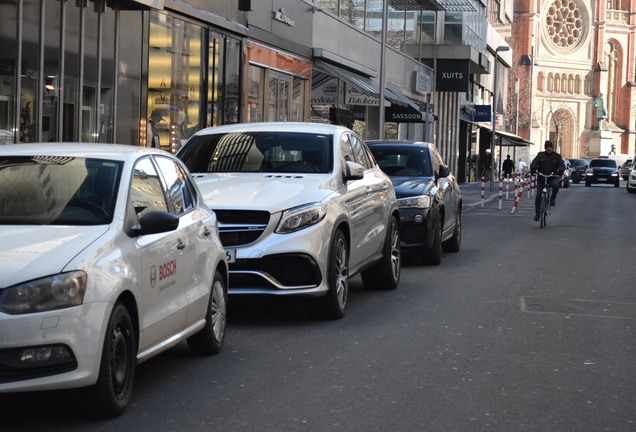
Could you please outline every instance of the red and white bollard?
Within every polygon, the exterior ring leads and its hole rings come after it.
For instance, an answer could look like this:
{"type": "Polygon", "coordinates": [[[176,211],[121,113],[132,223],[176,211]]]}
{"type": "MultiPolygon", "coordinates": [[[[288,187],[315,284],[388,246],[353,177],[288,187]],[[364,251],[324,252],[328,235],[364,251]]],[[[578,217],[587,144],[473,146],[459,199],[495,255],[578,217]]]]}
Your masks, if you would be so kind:
{"type": "Polygon", "coordinates": [[[503,183],[503,179],[502,176],[499,180],[499,201],[498,208],[501,209],[502,209],[502,197],[503,183]]]}
{"type": "Polygon", "coordinates": [[[482,177],[481,180],[481,208],[485,207],[484,206],[484,199],[485,181],[485,177],[482,177]]]}
{"type": "Polygon", "coordinates": [[[520,199],[523,194],[523,191],[526,185],[526,183],[524,182],[522,182],[517,195],[514,202],[513,207],[511,211],[511,214],[514,214],[517,210],[518,204],[520,199]]]}

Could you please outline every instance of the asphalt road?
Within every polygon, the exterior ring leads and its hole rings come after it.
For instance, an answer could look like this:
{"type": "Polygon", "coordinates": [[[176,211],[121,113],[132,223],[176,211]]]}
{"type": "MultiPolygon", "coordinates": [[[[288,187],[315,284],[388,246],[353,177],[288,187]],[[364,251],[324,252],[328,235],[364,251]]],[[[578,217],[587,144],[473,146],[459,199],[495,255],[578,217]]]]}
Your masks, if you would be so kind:
{"type": "Polygon", "coordinates": [[[132,404],[121,418],[99,422],[86,415],[79,397],[69,391],[0,396],[1,431],[13,431],[317,431],[417,431],[454,432],[467,431],[636,431],[636,309],[635,258],[636,195],[627,194],[624,187],[574,185],[561,191],[546,228],[533,221],[533,202],[523,197],[516,213],[511,214],[512,200],[505,201],[500,211],[497,199],[463,212],[463,244],[460,253],[444,255],[442,265],[428,268],[406,259],[399,288],[391,292],[364,291],[359,278],[354,280],[346,318],[336,321],[320,321],[310,318],[301,302],[278,299],[231,300],[229,328],[224,351],[216,357],[193,357],[183,344],[138,367],[132,404]]]}

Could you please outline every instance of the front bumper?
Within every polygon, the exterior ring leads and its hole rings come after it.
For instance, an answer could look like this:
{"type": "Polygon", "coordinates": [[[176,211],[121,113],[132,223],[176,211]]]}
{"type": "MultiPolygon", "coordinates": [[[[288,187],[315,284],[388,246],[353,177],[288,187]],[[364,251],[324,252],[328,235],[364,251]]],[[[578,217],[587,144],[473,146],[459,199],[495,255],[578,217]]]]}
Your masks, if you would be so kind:
{"type": "Polygon", "coordinates": [[[98,375],[105,330],[112,305],[104,302],[83,304],[76,307],[32,314],[12,315],[0,313],[1,330],[0,335],[0,393],[11,392],[74,388],[88,386],[95,383],[98,375]],[[47,347],[54,347],[53,355],[47,358],[47,347]]]}
{"type": "Polygon", "coordinates": [[[329,256],[329,246],[331,242],[332,224],[323,222],[293,233],[281,234],[266,230],[256,243],[235,247],[226,245],[226,250],[232,249],[237,261],[229,264],[229,294],[262,294],[285,295],[323,295],[328,289],[326,278],[329,256]]]}
{"type": "Polygon", "coordinates": [[[400,208],[400,247],[405,250],[412,249],[430,248],[433,237],[432,214],[431,209],[404,208],[400,208]]]}

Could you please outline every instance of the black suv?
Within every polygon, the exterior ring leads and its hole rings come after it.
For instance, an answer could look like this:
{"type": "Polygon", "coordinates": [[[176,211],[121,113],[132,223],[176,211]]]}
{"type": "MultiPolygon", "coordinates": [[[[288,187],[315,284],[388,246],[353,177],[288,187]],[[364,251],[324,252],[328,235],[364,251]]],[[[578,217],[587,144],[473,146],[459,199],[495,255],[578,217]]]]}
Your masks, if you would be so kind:
{"type": "Polygon", "coordinates": [[[577,159],[569,158],[570,166],[570,178],[573,183],[576,184],[580,183],[585,177],[586,171],[588,167],[589,162],[584,159],[577,159]]]}
{"type": "Polygon", "coordinates": [[[618,169],[617,162],[612,159],[600,158],[591,160],[585,176],[585,186],[589,187],[594,183],[610,183],[614,185],[614,187],[619,187],[620,181],[619,171],[618,169]]]}
{"type": "Polygon", "coordinates": [[[430,265],[441,264],[442,252],[458,252],[461,244],[461,220],[462,200],[461,191],[454,176],[444,162],[441,155],[434,144],[402,140],[369,140],[367,143],[379,166],[390,178],[394,186],[399,205],[400,223],[400,244],[402,251],[418,256],[423,263],[430,265]]]}

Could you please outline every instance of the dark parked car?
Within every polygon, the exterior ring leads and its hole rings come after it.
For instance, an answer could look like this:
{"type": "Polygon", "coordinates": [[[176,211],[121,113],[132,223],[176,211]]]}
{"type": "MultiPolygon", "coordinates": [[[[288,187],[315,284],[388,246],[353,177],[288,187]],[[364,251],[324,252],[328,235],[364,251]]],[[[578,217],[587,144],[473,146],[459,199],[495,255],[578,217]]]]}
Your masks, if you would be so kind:
{"type": "Polygon", "coordinates": [[[577,159],[569,158],[570,166],[570,178],[572,183],[577,184],[585,178],[586,171],[588,167],[589,162],[585,159],[577,159]]]}
{"type": "Polygon", "coordinates": [[[631,159],[627,159],[620,168],[620,175],[623,179],[627,181],[631,172],[633,164],[633,160],[631,159]]]}
{"type": "Polygon", "coordinates": [[[441,263],[442,250],[448,252],[458,252],[461,245],[461,220],[462,200],[461,193],[454,176],[433,144],[420,142],[393,140],[371,140],[367,143],[382,170],[389,175],[394,185],[399,204],[401,248],[404,252],[416,252],[426,264],[437,265],[441,263]]]}
{"type": "Polygon", "coordinates": [[[614,185],[614,187],[619,187],[620,183],[619,171],[616,160],[604,158],[600,158],[591,160],[585,176],[585,186],[588,187],[595,183],[610,183],[614,185]]]}

